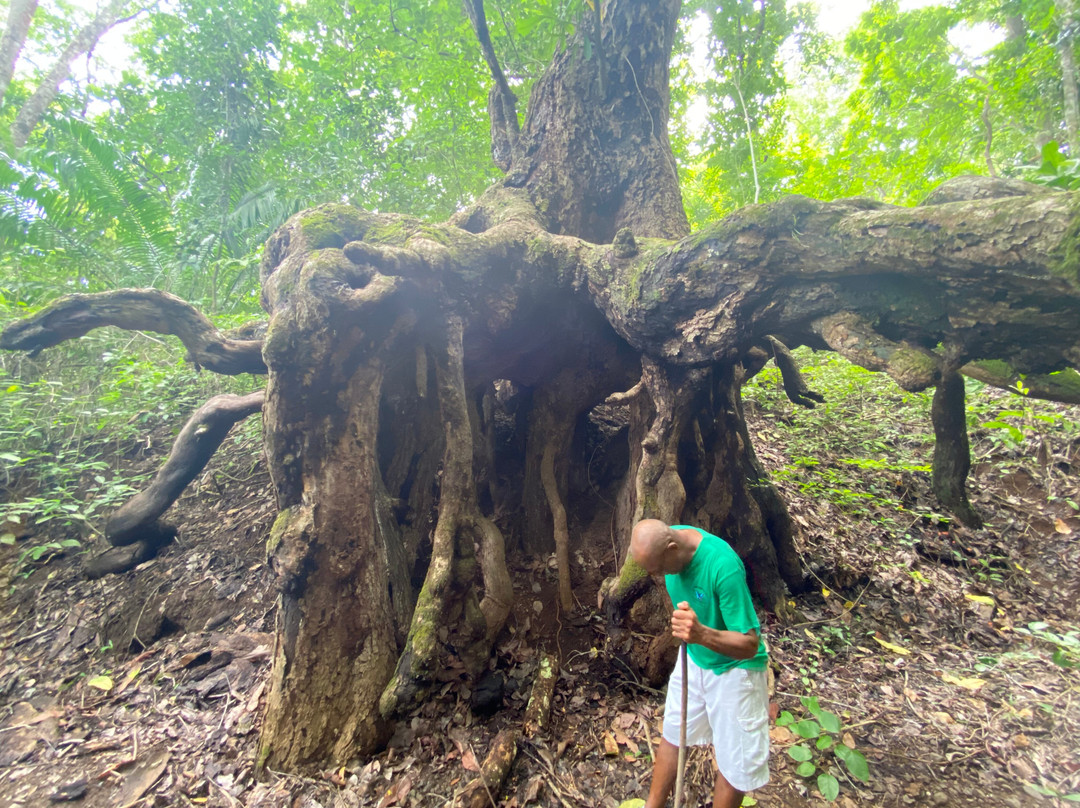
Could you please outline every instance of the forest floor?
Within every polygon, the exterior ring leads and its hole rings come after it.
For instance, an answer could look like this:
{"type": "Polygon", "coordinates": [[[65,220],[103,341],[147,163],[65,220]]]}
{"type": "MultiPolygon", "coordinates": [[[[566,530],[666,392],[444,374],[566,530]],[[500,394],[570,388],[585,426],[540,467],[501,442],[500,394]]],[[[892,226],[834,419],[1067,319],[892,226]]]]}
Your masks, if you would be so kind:
{"type": "MultiPolygon", "coordinates": [[[[229,443],[168,515],[182,529],[178,541],[132,572],[87,582],[80,569],[103,542],[89,537],[90,554],[45,555],[36,565],[18,563],[26,548],[60,538],[59,534],[21,536],[16,546],[0,546],[0,805],[33,806],[70,799],[86,806],[184,805],[334,807],[444,806],[470,780],[500,728],[519,725],[539,656],[554,653],[561,667],[550,725],[521,747],[500,805],[617,807],[624,799],[645,796],[662,719],[663,693],[645,685],[633,665],[648,637],[630,629],[608,630],[597,608],[596,589],[615,570],[614,544],[604,503],[576,508],[575,614],[558,615],[554,562],[548,558],[519,559],[512,568],[518,604],[491,662],[507,680],[503,709],[487,720],[472,715],[467,683],[453,677],[398,727],[387,749],[376,757],[306,777],[274,772],[256,778],[253,765],[273,642],[275,603],[263,547],[275,511],[265,468],[247,448],[229,443]]],[[[1077,627],[1080,622],[1080,410],[1060,407],[1008,444],[1003,426],[976,432],[970,490],[988,526],[970,531],[935,517],[927,470],[907,459],[929,463],[928,422],[909,422],[898,393],[856,393],[811,425],[763,387],[747,411],[758,453],[788,501],[812,588],[792,598],[799,617],[785,625],[765,616],[778,710],[807,718],[804,696],[840,717],[840,737],[866,754],[871,772],[865,784],[811,742],[812,765],[839,777],[841,806],[1062,806],[1080,790],[1080,680],[1077,627]],[[850,459],[852,439],[869,446],[861,461],[850,459]]],[[[789,750],[802,742],[790,726],[772,726],[772,782],[745,803],[797,807],[825,805],[812,777],[801,776],[789,750]]],[[[151,472],[165,455],[172,437],[161,429],[136,446],[120,447],[110,462],[127,473],[151,472]]],[[[712,774],[704,749],[690,755],[688,806],[707,806],[712,774]]]]}

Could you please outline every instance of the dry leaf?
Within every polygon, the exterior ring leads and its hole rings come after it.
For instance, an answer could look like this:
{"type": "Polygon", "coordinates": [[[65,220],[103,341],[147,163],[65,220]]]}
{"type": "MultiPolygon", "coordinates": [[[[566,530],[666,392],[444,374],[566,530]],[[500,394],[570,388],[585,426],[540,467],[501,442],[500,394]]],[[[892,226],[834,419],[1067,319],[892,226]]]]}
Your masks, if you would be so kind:
{"type": "Polygon", "coordinates": [[[1068,535],[1072,533],[1072,529],[1060,518],[1055,518],[1055,531],[1061,534],[1068,535]]]}
{"type": "Polygon", "coordinates": [[[960,678],[948,673],[943,673],[942,678],[944,682],[957,685],[973,692],[979,690],[985,683],[985,681],[977,678],[960,678]]]}
{"type": "Polygon", "coordinates": [[[407,775],[398,780],[398,782],[386,790],[383,797],[378,804],[378,808],[387,808],[392,805],[402,805],[405,799],[412,787],[412,779],[407,775]]]}
{"type": "Polygon", "coordinates": [[[977,603],[994,607],[997,605],[994,599],[988,596],[978,595],[970,593],[965,593],[965,598],[977,603]]]}
{"type": "Polygon", "coordinates": [[[780,744],[786,744],[792,742],[794,738],[793,734],[785,727],[774,726],[769,732],[770,739],[775,743],[780,744]]]}
{"type": "Polygon", "coordinates": [[[603,738],[603,743],[605,755],[612,756],[618,755],[619,751],[618,744],[614,737],[609,733],[604,733],[603,738]]]}
{"type": "Polygon", "coordinates": [[[955,721],[951,715],[945,712],[940,711],[936,712],[931,712],[930,715],[935,719],[946,725],[950,725],[955,723],[955,721]]]}
{"type": "Polygon", "coordinates": [[[883,647],[899,655],[906,656],[911,654],[911,651],[903,647],[883,640],[874,635],[873,639],[883,647]]]}

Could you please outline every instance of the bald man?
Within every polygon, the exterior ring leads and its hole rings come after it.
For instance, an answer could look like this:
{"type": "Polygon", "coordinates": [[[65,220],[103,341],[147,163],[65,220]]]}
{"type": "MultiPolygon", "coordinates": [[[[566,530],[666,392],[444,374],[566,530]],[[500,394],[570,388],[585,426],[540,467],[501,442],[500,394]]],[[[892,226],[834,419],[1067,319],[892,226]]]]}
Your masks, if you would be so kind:
{"type": "MultiPolygon", "coordinates": [[[[687,744],[694,745],[713,743],[718,769],[713,798],[713,808],[738,808],[745,793],[768,783],[768,702],[766,676],[767,653],[747,584],[743,563],[726,541],[693,526],[669,526],[658,520],[642,520],[633,529],[630,551],[635,560],[652,576],[665,575],[665,585],[673,603],[672,634],[688,646],[687,744]]],[[[678,664],[669,681],[661,741],[656,757],[646,808],[663,808],[676,779],[680,729],[684,719],[681,713],[682,671],[678,664]]]]}

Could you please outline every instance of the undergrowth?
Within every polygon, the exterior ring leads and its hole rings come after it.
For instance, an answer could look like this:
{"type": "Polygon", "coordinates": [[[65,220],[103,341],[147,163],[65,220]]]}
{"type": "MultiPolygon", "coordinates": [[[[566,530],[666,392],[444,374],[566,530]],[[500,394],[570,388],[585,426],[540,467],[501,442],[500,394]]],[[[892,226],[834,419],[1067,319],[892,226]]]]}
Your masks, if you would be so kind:
{"type": "MultiPolygon", "coordinates": [[[[191,414],[211,396],[226,392],[245,393],[264,385],[263,379],[247,375],[232,378],[198,370],[184,360],[185,351],[176,338],[105,328],[32,356],[0,351],[0,542],[14,545],[17,535],[49,533],[49,541],[31,539],[21,553],[20,562],[43,560],[75,546],[71,543],[101,532],[104,518],[151,480],[155,468],[139,474],[121,471],[121,461],[150,448],[155,438],[171,441],[191,414]]],[[[261,448],[257,417],[236,428],[230,440],[246,445],[242,454],[257,456],[261,448]]],[[[0,326],[28,312],[13,307],[0,309],[0,326]]]]}
{"type": "MultiPolygon", "coordinates": [[[[801,348],[794,352],[810,388],[824,395],[826,401],[811,410],[793,406],[784,393],[779,369],[769,366],[743,387],[744,399],[758,401],[776,431],[786,434],[781,444],[795,448],[786,464],[771,472],[779,480],[788,480],[811,499],[828,501],[852,515],[893,527],[899,520],[926,519],[947,523],[949,517],[923,505],[915,505],[906,497],[912,476],[930,477],[934,440],[930,411],[934,390],[917,393],[904,392],[887,376],[852,365],[837,354],[801,348]]],[[[1021,379],[1014,391],[1003,391],[966,378],[968,427],[973,462],[992,457],[995,464],[1018,463],[1039,456],[1051,434],[1068,439],[1080,436],[1080,426],[1067,406],[1027,398],[1021,379]]],[[[1066,499],[1075,511],[1076,502],[1066,499]]]]}

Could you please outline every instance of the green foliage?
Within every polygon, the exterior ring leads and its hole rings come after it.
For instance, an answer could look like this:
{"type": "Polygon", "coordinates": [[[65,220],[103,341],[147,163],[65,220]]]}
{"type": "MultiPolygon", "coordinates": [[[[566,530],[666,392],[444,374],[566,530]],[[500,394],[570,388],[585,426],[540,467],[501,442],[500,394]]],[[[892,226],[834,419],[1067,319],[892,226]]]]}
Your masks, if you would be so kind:
{"type": "Polygon", "coordinates": [[[824,395],[825,401],[811,410],[794,407],[786,398],[779,370],[769,365],[743,387],[744,398],[755,400],[770,417],[784,420],[783,428],[801,452],[772,474],[779,482],[788,481],[813,500],[828,502],[875,523],[892,523],[905,514],[910,522],[911,511],[904,501],[905,476],[929,474],[928,451],[933,441],[929,394],[902,392],[888,377],[862,369],[831,353],[815,353],[803,347],[794,352],[809,387],[824,395]],[[894,414],[884,425],[870,415],[885,410],[894,414]],[[862,472],[868,468],[876,473],[869,476],[862,472]]]}
{"type": "Polygon", "coordinates": [[[1016,627],[1015,631],[1038,639],[1053,646],[1051,659],[1054,664],[1064,668],[1080,668],[1080,631],[1071,630],[1060,633],[1053,631],[1047,623],[1040,621],[1029,623],[1026,628],[1016,627]]]}
{"type": "MultiPolygon", "coordinates": [[[[118,457],[138,453],[156,441],[170,441],[188,415],[212,395],[223,392],[246,392],[263,382],[249,377],[225,377],[199,373],[184,361],[184,352],[177,342],[105,329],[92,332],[78,341],[57,346],[37,359],[9,353],[0,354],[0,481],[10,493],[0,507],[0,523],[26,525],[37,535],[75,534],[82,537],[101,533],[104,517],[125,502],[151,478],[154,467],[133,475],[120,474],[118,457]]],[[[0,324],[24,311],[0,308],[0,324]]],[[[254,451],[258,452],[259,438],[243,431],[254,451]]],[[[24,556],[32,561],[49,555],[43,551],[24,556]]],[[[13,535],[13,530],[0,528],[0,535],[13,535]]]]}
{"type": "Polygon", "coordinates": [[[1059,145],[1056,141],[1050,141],[1044,145],[1041,151],[1041,163],[1036,167],[1030,168],[1026,178],[1033,182],[1065,190],[1075,190],[1080,188],[1080,158],[1069,158],[1060,152],[1059,145]]]}
{"type": "Polygon", "coordinates": [[[783,711],[777,719],[776,725],[787,728],[803,742],[788,747],[787,754],[798,763],[795,773],[804,778],[815,778],[818,789],[824,798],[831,802],[836,800],[840,792],[840,784],[833,771],[838,761],[842,762],[848,773],[863,783],[868,783],[870,779],[869,767],[865,756],[851,745],[850,733],[846,733],[840,716],[821,707],[816,697],[810,696],[799,699],[809,716],[798,721],[790,711],[783,711]]]}

